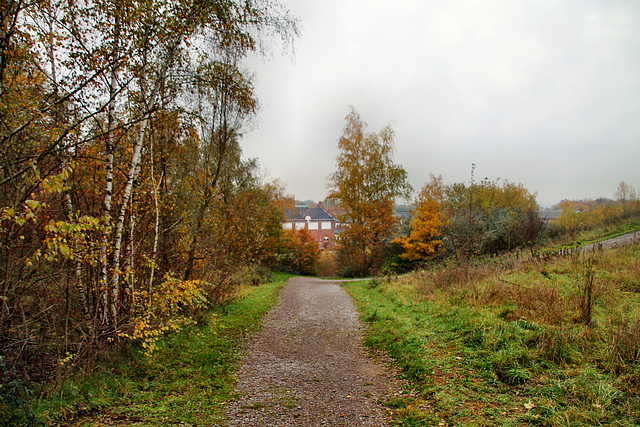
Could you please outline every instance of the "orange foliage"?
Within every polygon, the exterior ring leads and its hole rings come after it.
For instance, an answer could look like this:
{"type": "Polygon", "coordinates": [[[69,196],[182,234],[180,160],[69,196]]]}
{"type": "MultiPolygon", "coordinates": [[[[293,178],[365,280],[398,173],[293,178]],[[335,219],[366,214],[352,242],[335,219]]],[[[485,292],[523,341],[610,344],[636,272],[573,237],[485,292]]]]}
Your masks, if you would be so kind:
{"type": "Polygon", "coordinates": [[[407,236],[403,236],[394,240],[394,243],[401,244],[405,251],[400,257],[413,261],[423,260],[433,255],[442,244],[442,241],[437,238],[441,235],[442,228],[447,222],[442,207],[444,192],[444,188],[442,182],[442,178],[431,175],[431,181],[423,187],[415,201],[416,208],[412,212],[413,216],[410,223],[411,227],[411,233],[407,236]]]}
{"type": "Polygon", "coordinates": [[[286,255],[285,267],[287,267],[294,273],[309,275],[315,273],[315,268],[321,256],[321,251],[317,243],[306,229],[284,231],[283,242],[285,249],[288,253],[286,255]]]}

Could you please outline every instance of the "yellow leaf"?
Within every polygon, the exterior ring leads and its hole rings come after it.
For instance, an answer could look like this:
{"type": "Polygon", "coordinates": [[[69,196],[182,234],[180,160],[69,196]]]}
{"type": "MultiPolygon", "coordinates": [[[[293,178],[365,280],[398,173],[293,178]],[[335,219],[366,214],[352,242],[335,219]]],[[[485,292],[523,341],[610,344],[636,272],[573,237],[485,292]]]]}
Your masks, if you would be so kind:
{"type": "Polygon", "coordinates": [[[70,256],[70,249],[67,244],[63,243],[60,243],[59,246],[59,251],[67,258],[71,257],[70,256]]]}
{"type": "Polygon", "coordinates": [[[28,200],[24,203],[32,210],[35,210],[40,206],[40,202],[33,200],[28,200]]]}

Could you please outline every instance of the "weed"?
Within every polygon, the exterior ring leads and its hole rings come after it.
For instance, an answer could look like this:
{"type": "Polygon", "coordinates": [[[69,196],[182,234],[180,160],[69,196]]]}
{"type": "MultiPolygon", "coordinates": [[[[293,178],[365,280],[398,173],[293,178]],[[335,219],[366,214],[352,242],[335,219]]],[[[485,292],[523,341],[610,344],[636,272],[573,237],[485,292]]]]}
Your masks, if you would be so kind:
{"type": "Polygon", "coordinates": [[[582,358],[582,352],[578,345],[578,339],[574,329],[564,325],[559,326],[550,326],[539,330],[534,333],[528,343],[530,347],[536,348],[544,359],[557,365],[572,365],[580,362],[582,358]]]}
{"type": "Polygon", "coordinates": [[[381,285],[382,283],[383,282],[379,279],[377,278],[373,278],[369,280],[368,283],[369,288],[374,289],[381,285]]]}
{"type": "Polygon", "coordinates": [[[579,302],[578,306],[581,320],[585,325],[591,325],[592,319],[592,308],[593,306],[595,273],[592,258],[585,259],[583,266],[583,278],[578,284],[578,296],[579,302]]]}
{"type": "Polygon", "coordinates": [[[31,400],[33,396],[33,391],[28,384],[19,379],[13,379],[12,381],[0,386],[0,424],[10,426],[10,425],[21,426],[43,426],[45,425],[36,414],[33,409],[31,400]]]}
{"type": "Polygon", "coordinates": [[[608,340],[610,344],[610,351],[608,359],[612,361],[616,367],[623,367],[640,362],[640,320],[632,321],[627,318],[619,318],[613,320],[612,328],[609,334],[608,340]]]}

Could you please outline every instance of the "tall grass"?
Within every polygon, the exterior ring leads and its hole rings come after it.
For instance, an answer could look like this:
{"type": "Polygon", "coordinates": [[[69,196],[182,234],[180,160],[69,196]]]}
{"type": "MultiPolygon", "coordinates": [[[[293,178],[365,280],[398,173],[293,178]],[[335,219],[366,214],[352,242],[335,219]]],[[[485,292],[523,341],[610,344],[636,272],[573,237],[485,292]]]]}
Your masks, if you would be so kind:
{"type": "Polygon", "coordinates": [[[593,254],[488,263],[482,265],[452,264],[416,273],[373,287],[364,283],[345,284],[354,297],[368,326],[367,345],[385,351],[393,358],[408,381],[407,391],[418,390],[395,407],[398,425],[535,425],[613,425],[626,426],[640,424],[640,295],[635,287],[640,249],[637,245],[593,254]]]}

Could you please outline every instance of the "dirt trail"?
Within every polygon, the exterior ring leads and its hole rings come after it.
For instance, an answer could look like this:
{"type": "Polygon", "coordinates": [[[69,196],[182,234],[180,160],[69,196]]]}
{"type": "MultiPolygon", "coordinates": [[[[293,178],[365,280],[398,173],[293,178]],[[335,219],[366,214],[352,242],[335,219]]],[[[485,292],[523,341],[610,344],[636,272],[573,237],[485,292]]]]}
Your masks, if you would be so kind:
{"type": "Polygon", "coordinates": [[[378,398],[389,395],[395,387],[392,374],[366,356],[361,345],[361,325],[350,296],[340,287],[338,282],[296,277],[291,279],[282,292],[280,304],[270,313],[262,331],[249,346],[239,374],[237,389],[241,395],[239,401],[230,404],[227,413],[229,426],[386,426],[386,413],[377,402],[378,398]]]}

